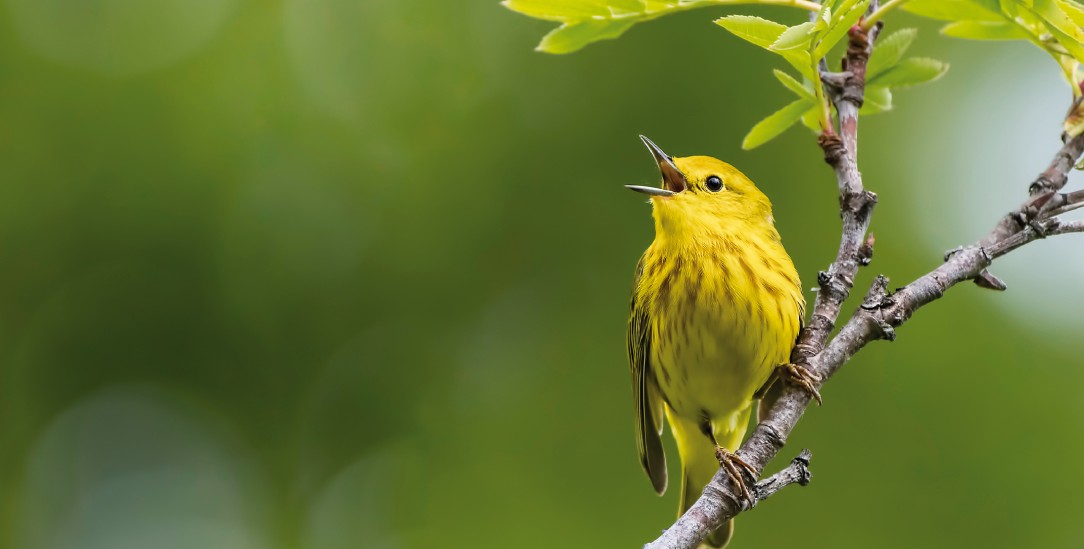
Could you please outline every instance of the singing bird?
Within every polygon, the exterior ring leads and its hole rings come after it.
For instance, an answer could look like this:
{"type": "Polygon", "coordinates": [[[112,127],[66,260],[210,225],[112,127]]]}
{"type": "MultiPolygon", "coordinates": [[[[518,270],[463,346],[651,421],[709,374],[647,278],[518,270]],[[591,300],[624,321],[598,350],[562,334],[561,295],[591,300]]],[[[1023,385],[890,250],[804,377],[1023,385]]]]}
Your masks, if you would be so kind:
{"type": "MultiPolygon", "coordinates": [[[[799,277],[774,225],[771,202],[751,181],[733,166],[708,156],[672,158],[642,135],[662,174],[661,187],[627,186],[631,190],[650,195],[656,236],[636,266],[627,339],[636,408],[637,442],[641,464],[660,496],[667,488],[667,469],[661,438],[664,416],[675,439],[682,467],[679,517],[697,500],[722,463],[743,492],[746,488],[735,466],[750,467],[734,455],[746,431],[755,398],[779,366],[786,364],[802,323],[805,305],[799,277]]],[[[733,532],[732,521],[721,526],[706,540],[713,547],[724,547],[733,532]]]]}

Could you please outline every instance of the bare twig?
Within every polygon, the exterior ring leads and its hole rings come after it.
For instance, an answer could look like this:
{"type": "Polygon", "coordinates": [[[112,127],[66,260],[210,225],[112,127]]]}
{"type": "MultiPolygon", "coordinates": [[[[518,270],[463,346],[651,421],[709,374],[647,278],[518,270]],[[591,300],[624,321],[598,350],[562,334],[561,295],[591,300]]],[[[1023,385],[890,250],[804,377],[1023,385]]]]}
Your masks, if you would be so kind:
{"type": "Polygon", "coordinates": [[[1069,193],[1062,193],[1054,195],[1048,203],[1044,206],[1045,214],[1049,217],[1053,217],[1079,208],[1084,207],[1084,190],[1079,190],[1069,193]]]}
{"type": "Polygon", "coordinates": [[[788,466],[766,479],[757,483],[754,489],[757,502],[763,501],[790,484],[797,484],[804,486],[810,482],[812,474],[809,470],[809,466],[811,458],[811,452],[805,448],[798,456],[794,458],[788,466]]]}
{"type": "MultiPolygon", "coordinates": [[[[878,275],[861,304],[832,340],[827,342],[844,301],[849,296],[858,267],[869,263],[874,240],[865,238],[876,196],[864,189],[857,167],[857,113],[863,98],[865,66],[871,43],[881,26],[873,25],[867,35],[858,27],[852,30],[844,71],[824,78],[839,115],[839,135],[822,135],[820,143],[838,178],[843,228],[836,260],[818,278],[819,289],[809,325],[802,330],[790,360],[806,367],[822,384],[866,344],[877,339],[895,339],[895,329],[905,323],[919,308],[943,296],[948,288],[968,279],[1003,289],[1003,283],[985,270],[995,259],[1035,240],[1054,235],[1084,232],[1084,221],[1062,222],[1054,216],[1084,204],[1084,191],[1057,194],[1066,182],[1068,172],[1084,151],[1084,137],[1066,138],[1050,164],[1029,187],[1030,198],[1000,221],[989,234],[974,245],[950,252],[940,266],[893,293],[888,291],[888,279],[878,275]],[[841,81],[842,87],[832,85],[841,81]]],[[[693,549],[719,525],[790,484],[808,482],[808,455],[805,451],[789,467],[756,485],[754,502],[741,498],[726,476],[717,473],[699,500],[655,541],[645,546],[651,549],[693,549]]],[[[759,472],[776,456],[810,403],[811,393],[796,386],[787,386],[736,454],[759,472]]]]}
{"type": "Polygon", "coordinates": [[[1043,171],[1029,187],[1030,198],[1019,207],[1002,218],[994,229],[979,244],[985,246],[1016,233],[1031,221],[1037,218],[1042,207],[1046,206],[1048,210],[1079,203],[1084,199],[1083,192],[1079,191],[1065,195],[1056,195],[1047,201],[1052,203],[1048,206],[1042,204],[1035,206],[1036,198],[1045,196],[1046,193],[1056,192],[1062,189],[1067,181],[1068,172],[1084,151],[1084,134],[1073,138],[1063,135],[1063,146],[1056,154],[1047,169],[1043,171]]]}

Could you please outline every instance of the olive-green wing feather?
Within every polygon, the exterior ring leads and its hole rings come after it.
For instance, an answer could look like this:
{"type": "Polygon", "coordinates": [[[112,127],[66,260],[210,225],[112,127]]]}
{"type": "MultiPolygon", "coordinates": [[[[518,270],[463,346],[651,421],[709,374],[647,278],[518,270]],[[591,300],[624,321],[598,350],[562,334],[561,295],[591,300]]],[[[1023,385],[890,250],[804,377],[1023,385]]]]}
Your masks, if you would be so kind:
{"type": "Polygon", "coordinates": [[[660,438],[663,418],[662,399],[650,363],[651,352],[650,331],[651,324],[647,305],[637,298],[641,267],[638,265],[636,281],[631,302],[631,312],[628,326],[627,339],[628,351],[636,408],[636,422],[637,444],[642,466],[649,477],[656,492],[663,495],[667,486],[667,470],[664,450],[660,438]]]}

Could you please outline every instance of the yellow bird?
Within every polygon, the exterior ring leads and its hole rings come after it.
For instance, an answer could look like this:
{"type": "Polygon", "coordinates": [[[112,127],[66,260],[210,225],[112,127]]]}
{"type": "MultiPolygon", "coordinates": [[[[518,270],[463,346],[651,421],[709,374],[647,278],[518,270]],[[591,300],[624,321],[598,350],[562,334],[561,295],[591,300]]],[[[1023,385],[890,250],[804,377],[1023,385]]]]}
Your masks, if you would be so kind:
{"type": "MultiPolygon", "coordinates": [[[[735,466],[749,467],[731,453],[738,448],[747,429],[755,397],[779,365],[785,365],[802,324],[805,303],[797,272],[774,225],[771,202],[750,180],[731,165],[707,156],[671,158],[646,137],[640,136],[662,171],[661,187],[626,186],[651,197],[656,237],[638,262],[632,296],[627,342],[635,398],[638,448],[642,465],[660,496],[667,488],[667,469],[661,437],[664,415],[675,438],[682,466],[679,517],[696,501],[722,462],[743,492],[746,488],[735,466]]],[[[717,529],[706,541],[714,547],[724,547],[734,530],[731,522],[717,529]]]]}

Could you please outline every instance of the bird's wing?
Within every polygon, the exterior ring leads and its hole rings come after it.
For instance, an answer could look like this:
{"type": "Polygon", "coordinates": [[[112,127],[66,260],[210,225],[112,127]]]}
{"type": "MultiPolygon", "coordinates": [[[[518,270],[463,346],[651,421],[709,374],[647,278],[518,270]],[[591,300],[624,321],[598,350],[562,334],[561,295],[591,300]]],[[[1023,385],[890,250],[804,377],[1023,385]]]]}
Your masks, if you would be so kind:
{"type": "Polygon", "coordinates": [[[636,406],[636,419],[637,445],[642,466],[649,477],[656,492],[660,494],[665,492],[667,485],[667,473],[665,455],[660,436],[662,428],[662,399],[650,365],[651,350],[650,331],[651,324],[647,304],[637,297],[639,292],[635,289],[639,284],[643,260],[638,266],[631,303],[631,310],[627,334],[628,353],[636,406]]]}
{"type": "MultiPolygon", "coordinates": [[[[757,414],[758,422],[763,420],[767,417],[767,412],[775,402],[781,396],[784,385],[778,378],[778,371],[773,371],[765,385],[758,390],[754,397],[759,399],[757,414]]],[[[805,327],[805,320],[806,304],[799,291],[797,303],[798,307],[797,313],[798,319],[798,332],[795,337],[795,345],[801,335],[801,329],[805,327]]]]}

